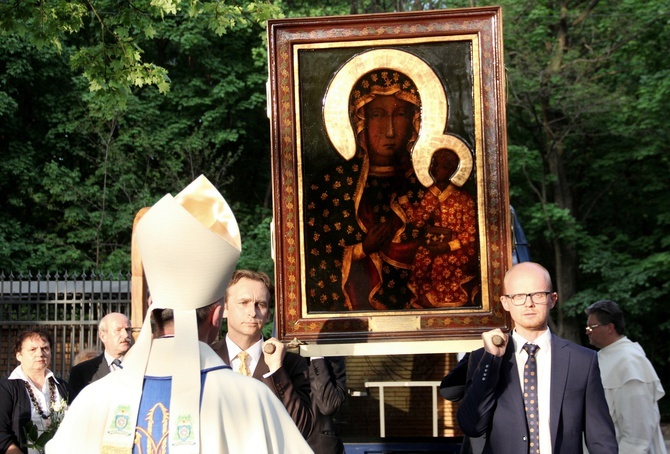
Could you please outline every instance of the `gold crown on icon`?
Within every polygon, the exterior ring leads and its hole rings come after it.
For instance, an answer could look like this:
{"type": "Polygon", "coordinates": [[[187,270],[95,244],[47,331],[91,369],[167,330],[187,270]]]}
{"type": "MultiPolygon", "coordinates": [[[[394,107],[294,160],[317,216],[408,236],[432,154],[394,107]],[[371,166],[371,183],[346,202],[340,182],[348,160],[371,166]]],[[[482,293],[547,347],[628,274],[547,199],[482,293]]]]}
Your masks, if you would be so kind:
{"type": "Polygon", "coordinates": [[[394,70],[381,68],[370,72],[362,76],[358,81],[352,90],[350,101],[351,113],[355,112],[363,106],[379,95],[393,95],[399,99],[406,101],[418,107],[421,107],[421,100],[416,86],[412,80],[402,73],[394,70]]]}

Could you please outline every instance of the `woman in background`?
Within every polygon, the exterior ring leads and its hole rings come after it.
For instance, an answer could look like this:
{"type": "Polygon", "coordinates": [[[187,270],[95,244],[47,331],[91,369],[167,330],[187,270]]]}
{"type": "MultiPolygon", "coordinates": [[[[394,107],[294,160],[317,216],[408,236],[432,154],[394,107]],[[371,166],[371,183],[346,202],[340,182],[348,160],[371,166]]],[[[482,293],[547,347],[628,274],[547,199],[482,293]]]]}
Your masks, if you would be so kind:
{"type": "Polygon", "coordinates": [[[46,430],[52,422],[51,418],[54,408],[60,408],[68,401],[69,389],[67,383],[57,379],[48,367],[51,357],[52,339],[47,333],[36,330],[28,330],[19,334],[14,345],[14,352],[19,364],[7,379],[0,379],[0,454],[35,454],[40,451],[27,448],[26,431],[32,422],[40,434],[46,430]]]}

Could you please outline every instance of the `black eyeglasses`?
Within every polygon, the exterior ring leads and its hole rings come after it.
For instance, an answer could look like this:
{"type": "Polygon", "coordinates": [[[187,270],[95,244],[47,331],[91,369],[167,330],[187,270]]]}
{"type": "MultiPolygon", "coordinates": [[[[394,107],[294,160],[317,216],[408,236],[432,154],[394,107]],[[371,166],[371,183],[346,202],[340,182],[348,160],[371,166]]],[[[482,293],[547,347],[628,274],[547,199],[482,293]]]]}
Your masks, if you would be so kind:
{"type": "Polygon", "coordinates": [[[549,300],[549,295],[553,292],[534,292],[525,294],[522,293],[518,294],[506,295],[502,295],[504,296],[512,301],[513,305],[518,306],[524,305],[529,296],[531,300],[534,304],[542,305],[547,304],[549,300]]]}
{"type": "Polygon", "coordinates": [[[585,328],[586,333],[589,334],[595,329],[602,326],[606,326],[605,325],[599,324],[594,324],[590,325],[587,325],[585,328]]]}

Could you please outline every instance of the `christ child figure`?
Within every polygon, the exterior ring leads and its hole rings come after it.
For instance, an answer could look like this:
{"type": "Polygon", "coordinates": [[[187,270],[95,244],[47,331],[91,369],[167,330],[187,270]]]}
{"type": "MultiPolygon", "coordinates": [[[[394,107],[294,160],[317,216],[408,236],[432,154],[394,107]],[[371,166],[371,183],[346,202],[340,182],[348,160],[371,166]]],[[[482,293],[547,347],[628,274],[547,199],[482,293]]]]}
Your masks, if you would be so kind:
{"type": "Polygon", "coordinates": [[[459,307],[467,304],[473,300],[477,273],[476,239],[477,239],[476,208],[473,198],[467,191],[452,183],[451,178],[458,169],[460,159],[454,150],[443,148],[435,151],[432,156],[429,170],[433,183],[418,202],[411,204],[405,195],[397,199],[407,218],[407,222],[423,233],[422,245],[418,248],[412,266],[408,286],[413,294],[411,305],[416,308],[430,308],[459,307]]]}

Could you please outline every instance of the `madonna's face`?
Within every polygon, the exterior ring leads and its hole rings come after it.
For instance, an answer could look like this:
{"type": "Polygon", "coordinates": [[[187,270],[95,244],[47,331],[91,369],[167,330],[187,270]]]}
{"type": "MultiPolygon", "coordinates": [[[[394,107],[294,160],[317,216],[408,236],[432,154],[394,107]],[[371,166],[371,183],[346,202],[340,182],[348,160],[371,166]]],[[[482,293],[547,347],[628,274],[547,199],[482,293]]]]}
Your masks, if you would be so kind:
{"type": "Polygon", "coordinates": [[[411,103],[401,100],[391,95],[383,95],[375,98],[365,106],[366,134],[370,164],[380,166],[397,164],[400,160],[399,158],[403,153],[407,153],[407,144],[412,135],[412,122],[415,110],[411,103]]]}

